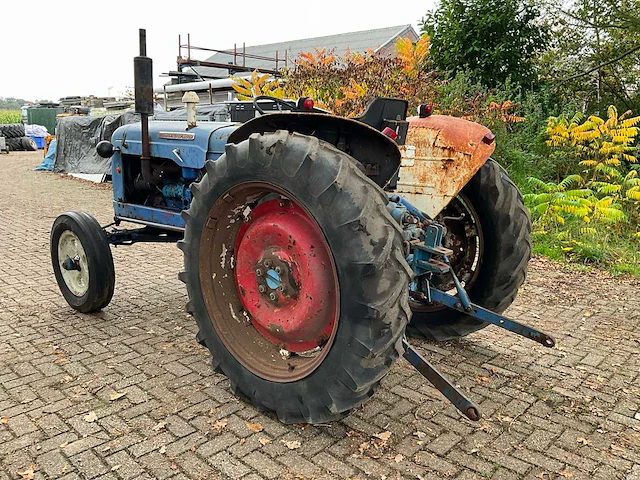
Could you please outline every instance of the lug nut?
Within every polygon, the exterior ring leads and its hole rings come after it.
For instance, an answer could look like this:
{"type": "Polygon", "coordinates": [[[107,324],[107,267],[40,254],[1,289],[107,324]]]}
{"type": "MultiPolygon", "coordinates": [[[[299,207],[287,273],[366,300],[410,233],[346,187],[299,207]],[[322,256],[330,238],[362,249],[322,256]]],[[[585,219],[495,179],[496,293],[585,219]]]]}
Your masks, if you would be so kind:
{"type": "Polygon", "coordinates": [[[265,267],[269,268],[271,264],[270,260],[266,259],[263,263],[265,267]]]}
{"type": "Polygon", "coordinates": [[[272,292],[269,296],[269,298],[273,301],[275,301],[277,299],[277,295],[276,294],[272,292]]]}
{"type": "Polygon", "coordinates": [[[255,272],[258,277],[262,276],[262,270],[258,268],[255,272]]]}
{"type": "Polygon", "coordinates": [[[278,288],[281,292],[284,292],[285,288],[284,285],[281,284],[278,288]]]}
{"type": "Polygon", "coordinates": [[[261,293],[263,293],[267,290],[266,289],[263,285],[259,285],[259,292],[261,293]]]}
{"type": "Polygon", "coordinates": [[[275,269],[276,273],[280,274],[282,271],[281,267],[277,266],[275,269]]]}

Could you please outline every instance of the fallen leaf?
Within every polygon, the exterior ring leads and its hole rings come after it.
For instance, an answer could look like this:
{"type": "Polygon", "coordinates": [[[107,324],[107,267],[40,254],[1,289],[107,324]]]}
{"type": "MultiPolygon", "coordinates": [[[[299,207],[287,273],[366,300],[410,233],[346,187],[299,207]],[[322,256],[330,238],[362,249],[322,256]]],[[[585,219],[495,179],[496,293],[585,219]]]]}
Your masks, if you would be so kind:
{"type": "Polygon", "coordinates": [[[83,417],[85,421],[91,423],[91,422],[95,422],[98,418],[95,412],[94,411],[90,411],[87,415],[83,417]]]}
{"type": "Polygon", "coordinates": [[[158,431],[164,428],[167,422],[161,421],[151,428],[151,430],[156,431],[158,431]]]}
{"type": "Polygon", "coordinates": [[[615,444],[611,444],[610,448],[613,450],[620,451],[625,451],[625,448],[619,446],[615,444]]]}
{"type": "Polygon", "coordinates": [[[246,438],[241,438],[239,442],[240,444],[244,444],[246,442],[246,438]]]}
{"type": "Polygon", "coordinates": [[[489,377],[485,376],[477,376],[473,379],[478,383],[489,382],[492,380],[489,377]]]}
{"type": "Polygon", "coordinates": [[[6,424],[8,422],[8,418],[7,416],[3,416],[1,417],[0,418],[0,424],[6,424]]]}
{"type": "Polygon", "coordinates": [[[390,431],[384,431],[386,432],[381,432],[373,435],[373,437],[375,437],[379,439],[384,441],[388,441],[392,434],[390,431]]]}
{"type": "Polygon", "coordinates": [[[68,440],[67,442],[64,442],[58,446],[61,448],[62,448],[66,447],[69,443],[68,440]]]}
{"type": "Polygon", "coordinates": [[[301,446],[301,442],[299,441],[293,441],[281,440],[281,441],[285,446],[291,450],[293,450],[298,448],[301,446]]]}
{"type": "Polygon", "coordinates": [[[159,450],[159,453],[163,454],[166,453],[166,446],[164,445],[162,445],[159,450]]]}
{"type": "Polygon", "coordinates": [[[582,444],[585,445],[589,445],[590,443],[590,441],[583,437],[578,437],[577,440],[577,442],[582,444]]]}
{"type": "Polygon", "coordinates": [[[113,392],[110,396],[110,401],[114,401],[126,395],[126,393],[124,392],[113,392]]]}
{"type": "Polygon", "coordinates": [[[35,476],[35,465],[31,464],[25,471],[19,472],[21,471],[15,472],[19,475],[24,479],[27,480],[33,480],[35,476]]]}
{"type": "Polygon", "coordinates": [[[115,471],[121,468],[121,465],[117,464],[119,465],[114,465],[111,469],[111,471],[115,471]]]}
{"type": "Polygon", "coordinates": [[[263,445],[263,446],[269,443],[270,443],[271,440],[267,439],[269,438],[262,437],[257,440],[263,445]]]}
{"type": "Polygon", "coordinates": [[[400,463],[401,462],[404,460],[404,456],[400,454],[397,454],[394,459],[396,463],[400,463]]]}
{"type": "Polygon", "coordinates": [[[537,479],[538,478],[543,479],[545,475],[550,475],[546,472],[541,472],[535,475],[537,479]]]}
{"type": "Polygon", "coordinates": [[[66,472],[68,465],[65,464],[60,470],[58,473],[59,474],[64,474],[66,472]]]}
{"type": "Polygon", "coordinates": [[[245,421],[246,426],[252,431],[255,432],[260,432],[265,428],[259,423],[253,423],[245,421]]]}
{"type": "Polygon", "coordinates": [[[359,449],[359,451],[362,455],[366,449],[371,445],[371,442],[367,441],[360,444],[359,449]]]}
{"type": "Polygon", "coordinates": [[[73,377],[67,375],[61,379],[61,383],[68,383],[72,381],[73,379],[73,377]]]}
{"type": "Polygon", "coordinates": [[[513,418],[512,418],[508,416],[502,416],[498,415],[497,417],[500,422],[504,422],[509,423],[513,421],[513,418]]]}
{"type": "Polygon", "coordinates": [[[563,471],[556,472],[557,474],[562,476],[566,478],[569,478],[573,476],[573,474],[569,471],[565,471],[567,470],[563,471]]]}
{"type": "Polygon", "coordinates": [[[425,433],[421,431],[417,431],[412,434],[420,439],[422,439],[426,437],[426,433],[425,433]]]}
{"type": "Polygon", "coordinates": [[[228,420],[227,418],[223,418],[223,419],[217,421],[213,426],[216,430],[220,431],[224,428],[225,428],[228,422],[228,420]]]}

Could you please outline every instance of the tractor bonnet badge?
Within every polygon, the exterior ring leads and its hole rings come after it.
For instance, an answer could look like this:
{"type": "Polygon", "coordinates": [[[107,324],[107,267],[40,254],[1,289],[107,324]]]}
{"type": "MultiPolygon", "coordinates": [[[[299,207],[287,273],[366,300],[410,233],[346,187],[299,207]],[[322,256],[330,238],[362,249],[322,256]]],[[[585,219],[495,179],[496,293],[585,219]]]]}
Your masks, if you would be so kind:
{"type": "Polygon", "coordinates": [[[195,137],[195,133],[179,132],[158,132],[158,138],[168,139],[175,140],[193,140],[195,137]]]}

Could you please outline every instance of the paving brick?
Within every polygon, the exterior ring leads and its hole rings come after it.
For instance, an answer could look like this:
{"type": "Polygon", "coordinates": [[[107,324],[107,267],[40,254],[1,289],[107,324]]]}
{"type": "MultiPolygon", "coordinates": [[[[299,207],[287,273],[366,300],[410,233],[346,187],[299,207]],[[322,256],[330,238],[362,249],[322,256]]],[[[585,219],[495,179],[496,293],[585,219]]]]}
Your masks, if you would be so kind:
{"type": "Polygon", "coordinates": [[[219,479],[317,478],[396,478],[521,478],[535,480],[540,473],[566,472],[573,479],[640,479],[640,446],[635,435],[640,422],[638,385],[640,347],[636,341],[640,293],[638,281],[565,270],[548,260],[533,258],[523,289],[507,314],[555,334],[559,347],[548,350],[492,327],[458,341],[435,343],[416,339],[411,342],[482,407],[483,419],[479,424],[468,421],[404,361],[397,362],[372,398],[341,421],[321,426],[282,425],[273,414],[263,414],[231,394],[229,379],[211,371],[209,352],[195,343],[196,323],[183,312],[187,292],[175,275],[182,267],[181,253],[172,245],[148,244],[113,250],[118,280],[113,302],[99,314],[77,314],[61,297],[51,271],[47,239],[56,213],[77,208],[95,213],[100,222],[107,223],[112,217],[110,185],[98,186],[32,170],[41,160],[41,152],[12,152],[11,161],[1,163],[0,188],[4,196],[3,210],[13,222],[0,224],[0,338],[0,417],[7,415],[8,422],[0,425],[0,480],[10,479],[32,462],[38,466],[36,478],[121,480],[126,479],[219,479]],[[358,446],[384,430],[393,433],[376,460],[360,454],[358,446]],[[259,434],[247,428],[245,420],[265,426],[259,434]],[[291,451],[282,441],[300,440],[301,446],[291,451]],[[99,421],[87,422],[82,418],[93,409],[99,421]],[[220,432],[213,424],[224,417],[229,423],[220,432]],[[112,402],[111,394],[118,391],[126,395],[112,402]],[[21,264],[20,274],[5,266],[21,264]]]}
{"type": "Polygon", "coordinates": [[[428,449],[442,456],[446,454],[449,450],[461,440],[461,437],[455,434],[451,433],[447,433],[442,435],[441,435],[427,445],[428,449]]]}
{"type": "Polygon", "coordinates": [[[94,453],[89,450],[84,451],[68,458],[83,478],[91,479],[106,473],[110,470],[94,453]]]}
{"type": "Polygon", "coordinates": [[[283,472],[283,468],[270,459],[270,458],[259,452],[255,452],[255,451],[242,458],[244,462],[255,469],[263,476],[270,479],[277,478],[281,476],[283,472]]]}
{"type": "Polygon", "coordinates": [[[118,477],[125,479],[139,478],[144,472],[144,471],[140,464],[135,461],[129,454],[124,451],[120,451],[105,458],[111,469],[113,471],[117,472],[118,477]]]}
{"type": "Polygon", "coordinates": [[[207,462],[224,474],[232,478],[232,479],[239,478],[247,474],[251,471],[247,466],[226,452],[220,452],[206,459],[207,462]]]}
{"type": "Polygon", "coordinates": [[[209,441],[199,446],[197,450],[198,454],[206,458],[211,456],[228,448],[233,445],[239,441],[238,437],[230,433],[225,433],[215,437],[209,441]]]}
{"type": "Polygon", "coordinates": [[[338,459],[330,455],[323,452],[318,454],[311,459],[317,465],[332,474],[338,475],[343,477],[354,476],[355,470],[338,459]]]}
{"type": "Polygon", "coordinates": [[[70,472],[74,468],[71,464],[60,452],[56,450],[40,455],[37,459],[37,463],[40,469],[50,478],[56,478],[70,472]]]}

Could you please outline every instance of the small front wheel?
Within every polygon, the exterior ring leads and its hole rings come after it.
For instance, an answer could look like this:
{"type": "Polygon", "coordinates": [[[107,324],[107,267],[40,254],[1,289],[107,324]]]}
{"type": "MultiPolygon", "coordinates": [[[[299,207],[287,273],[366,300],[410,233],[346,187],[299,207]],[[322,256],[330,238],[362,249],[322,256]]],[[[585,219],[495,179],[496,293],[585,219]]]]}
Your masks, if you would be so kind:
{"type": "Polygon", "coordinates": [[[73,308],[83,313],[95,312],[108,305],[113,295],[115,283],[115,271],[109,243],[105,232],[93,216],[85,212],[70,211],[58,216],[53,225],[50,238],[50,247],[53,270],[59,287],[67,303],[73,308]]]}

